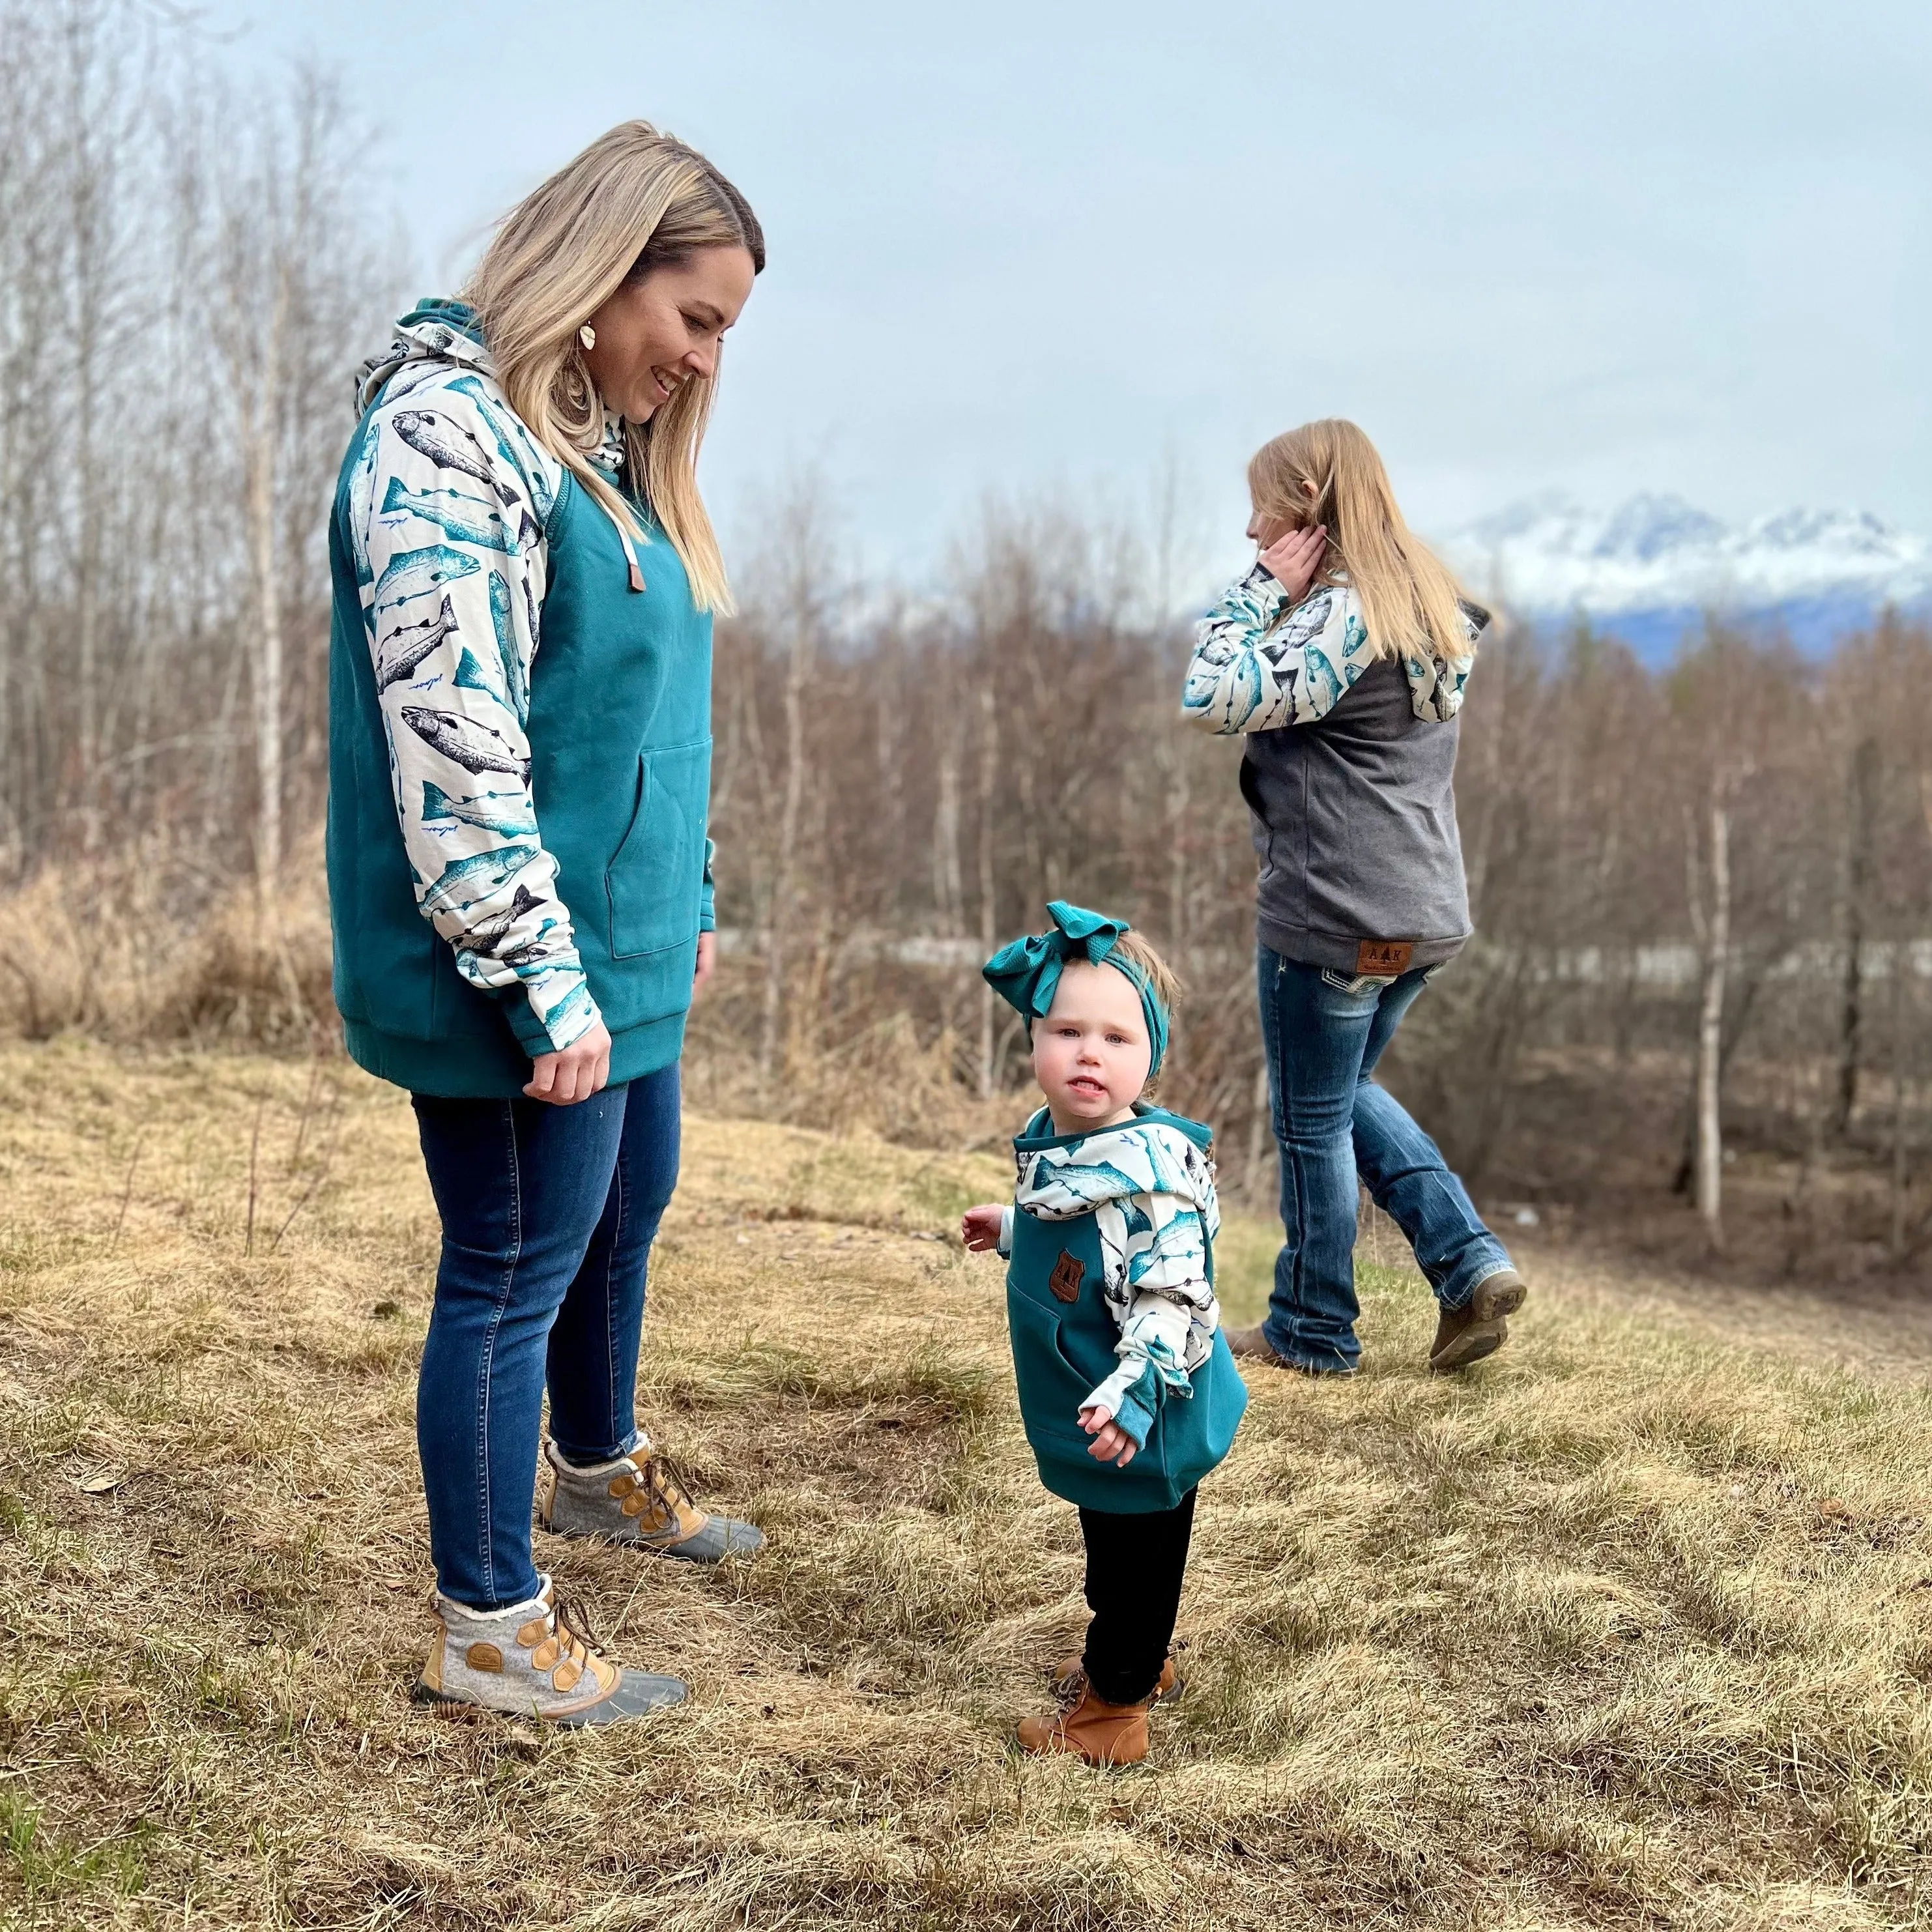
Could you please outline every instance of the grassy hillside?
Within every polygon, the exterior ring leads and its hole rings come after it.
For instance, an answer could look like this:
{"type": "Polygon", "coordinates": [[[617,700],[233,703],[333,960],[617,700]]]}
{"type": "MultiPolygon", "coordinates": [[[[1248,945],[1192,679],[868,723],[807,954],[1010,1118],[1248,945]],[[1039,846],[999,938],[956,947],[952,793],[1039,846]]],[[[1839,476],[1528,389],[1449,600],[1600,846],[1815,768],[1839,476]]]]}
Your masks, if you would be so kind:
{"type": "MultiPolygon", "coordinates": [[[[572,1736],[437,1721],[406,1701],[428,1630],[412,1395],[436,1240],[405,1102],[358,1076],[240,1058],[135,1057],[64,1042],[0,1052],[0,1923],[10,1926],[651,1928],[1430,1926],[1832,1928],[1932,1923],[1932,1406],[1924,1378],[1870,1382],[1620,1315],[1599,1296],[1545,1294],[1510,1352],[1456,1382],[1423,1372],[1432,1312],[1415,1276],[1370,1270],[1366,1373],[1347,1385],[1262,1378],[1234,1460],[1204,1492],[1183,1628],[1187,1694],[1157,1720],[1152,1764],[1116,1774],[1012,1756],[1006,1738],[1083,1623],[1072,1514],[1037,1487],[1004,1369],[999,1267],[950,1240],[961,1206],[1002,1191],[1005,1166],[741,1123],[690,1122],[686,1183],[662,1240],[644,1356],[646,1418],[709,1497],[754,1515],[772,1534],[759,1561],[713,1574],[574,1544],[542,1546],[622,1656],[688,1676],[693,1703],[646,1726],[572,1736]]],[[[1226,1300],[1240,1318],[1260,1305],[1270,1243],[1250,1226],[1224,1245],[1226,1300]]]]}

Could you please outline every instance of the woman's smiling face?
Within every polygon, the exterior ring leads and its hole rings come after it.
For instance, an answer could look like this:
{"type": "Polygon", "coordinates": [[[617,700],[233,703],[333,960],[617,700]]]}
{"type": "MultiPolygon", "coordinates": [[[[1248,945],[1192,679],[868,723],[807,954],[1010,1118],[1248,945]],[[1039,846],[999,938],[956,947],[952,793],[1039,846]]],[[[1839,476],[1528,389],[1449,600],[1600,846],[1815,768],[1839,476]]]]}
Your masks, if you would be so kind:
{"type": "Polygon", "coordinates": [[[685,260],[654,269],[638,281],[622,285],[590,318],[596,340],[584,357],[607,409],[634,423],[646,422],[688,380],[716,376],[722,334],[736,321],[752,291],[756,270],[750,253],[742,248],[720,245],[698,248],[685,260]]]}

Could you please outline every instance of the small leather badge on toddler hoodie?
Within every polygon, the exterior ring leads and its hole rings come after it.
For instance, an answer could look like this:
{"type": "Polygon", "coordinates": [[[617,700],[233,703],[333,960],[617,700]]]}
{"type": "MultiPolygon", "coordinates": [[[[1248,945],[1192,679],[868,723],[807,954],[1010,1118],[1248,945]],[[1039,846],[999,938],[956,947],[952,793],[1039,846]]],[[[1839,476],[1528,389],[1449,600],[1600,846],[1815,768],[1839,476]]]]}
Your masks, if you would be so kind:
{"type": "Polygon", "coordinates": [[[1414,948],[1412,942],[1382,940],[1364,940],[1359,941],[1355,973],[1357,976],[1398,976],[1408,969],[1414,948]]]}
{"type": "Polygon", "coordinates": [[[1078,1298],[1084,1273],[1084,1264],[1066,1250],[1062,1250],[1048,1277],[1048,1288],[1056,1299],[1064,1304],[1072,1304],[1078,1298]]]}

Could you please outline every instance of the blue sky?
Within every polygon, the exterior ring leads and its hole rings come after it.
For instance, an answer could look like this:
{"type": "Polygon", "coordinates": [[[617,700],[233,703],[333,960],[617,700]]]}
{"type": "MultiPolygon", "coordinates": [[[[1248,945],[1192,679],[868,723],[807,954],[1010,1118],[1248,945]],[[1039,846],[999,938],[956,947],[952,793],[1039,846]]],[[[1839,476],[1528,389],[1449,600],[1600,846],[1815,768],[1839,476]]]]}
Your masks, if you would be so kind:
{"type": "Polygon", "coordinates": [[[266,77],[308,52],[340,68],[432,290],[456,284],[496,213],[614,121],[640,113],[704,148],[748,194],[767,227],[772,263],[732,344],[706,480],[728,531],[751,519],[770,480],[811,464],[832,481],[848,527],[869,561],[915,572],[988,490],[1144,503],[1165,464],[1183,479],[1189,521],[1217,557],[1238,550],[1245,458],[1266,436],[1314,415],[1352,415],[1378,440],[1413,521],[1439,532],[1521,496],[1556,488],[1604,504],[1643,488],[1677,490],[1728,518],[1796,505],[1861,506],[1918,530],[1932,527],[1927,319],[1932,288],[1932,10],[1921,4],[1464,4],[978,0],[969,8],[860,0],[476,1],[442,8],[362,0],[217,0],[203,10],[227,64],[266,77]]]}

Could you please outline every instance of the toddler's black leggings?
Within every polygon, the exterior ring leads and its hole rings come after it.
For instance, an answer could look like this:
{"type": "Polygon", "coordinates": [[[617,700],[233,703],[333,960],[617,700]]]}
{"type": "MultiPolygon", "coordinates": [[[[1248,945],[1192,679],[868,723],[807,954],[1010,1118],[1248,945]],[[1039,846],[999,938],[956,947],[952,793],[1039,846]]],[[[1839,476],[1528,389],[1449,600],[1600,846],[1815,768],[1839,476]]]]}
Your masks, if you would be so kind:
{"type": "Polygon", "coordinates": [[[1083,1663],[1089,1683],[1097,1697],[1110,1704],[1132,1704],[1150,1695],[1156,1683],[1173,1636],[1182,1588],[1197,1491],[1190,1490],[1173,1510],[1152,1514],[1116,1514],[1081,1508],[1079,1515],[1086,1552],[1085,1595],[1091,1614],[1083,1663]]]}

